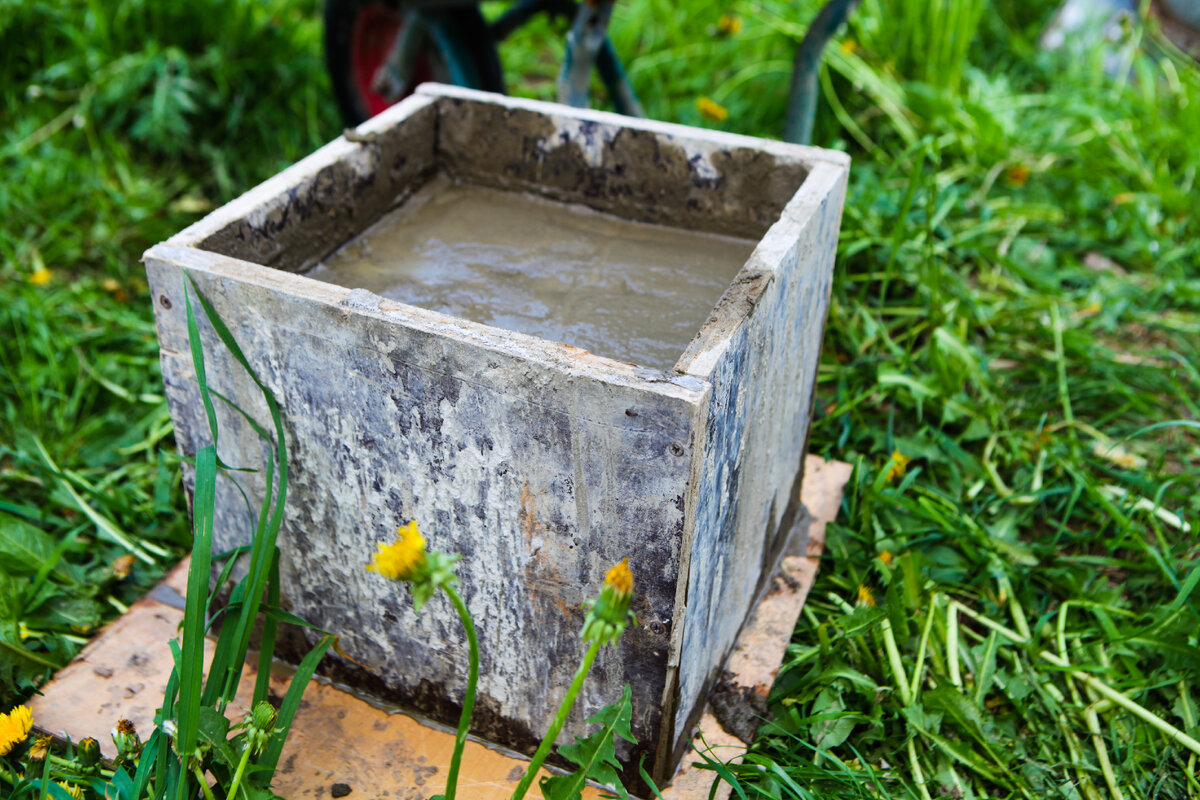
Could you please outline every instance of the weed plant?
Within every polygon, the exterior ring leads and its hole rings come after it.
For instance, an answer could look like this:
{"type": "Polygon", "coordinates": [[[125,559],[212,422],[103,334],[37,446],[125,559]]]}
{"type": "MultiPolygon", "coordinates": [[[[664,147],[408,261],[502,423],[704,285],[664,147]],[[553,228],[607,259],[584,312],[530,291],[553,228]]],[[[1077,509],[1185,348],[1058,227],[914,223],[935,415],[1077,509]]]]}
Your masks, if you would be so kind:
{"type": "MultiPolygon", "coordinates": [[[[415,520],[399,528],[394,543],[380,545],[367,569],[387,579],[408,585],[416,613],[437,595],[444,595],[454,608],[464,628],[468,645],[468,669],[464,697],[443,794],[434,795],[432,800],[455,800],[460,766],[473,715],[479,671],[479,651],[474,618],[457,592],[458,579],[453,568],[461,556],[429,550],[415,520]]],[[[602,646],[615,644],[629,624],[637,621],[630,609],[634,593],[634,578],[626,558],[609,569],[597,598],[590,602],[580,637],[587,648],[552,721],[511,795],[511,800],[523,800],[557,740],[602,646]]],[[[590,717],[588,721],[601,729],[559,750],[559,755],[577,765],[570,774],[543,777],[539,783],[545,800],[579,800],[586,782],[591,779],[611,788],[621,800],[630,800],[617,772],[621,769],[613,741],[618,736],[636,744],[630,729],[632,715],[631,688],[627,683],[621,698],[590,717]]],[[[654,784],[639,763],[642,777],[650,787],[654,784]]]]}
{"type": "MultiPolygon", "coordinates": [[[[1035,41],[1053,6],[1029,0],[940,2],[938,12],[959,22],[936,31],[903,0],[864,2],[828,52],[814,141],[854,156],[819,381],[811,449],[856,467],[822,569],[772,696],[774,717],[744,764],[718,767],[738,797],[1197,797],[1197,713],[1197,495],[1200,278],[1195,196],[1200,156],[1200,78],[1145,25],[1129,29],[1142,49],[1119,77],[1103,74],[1104,50],[1077,37],[1061,52],[1041,53],[1035,41]]],[[[75,651],[90,628],[131,600],[186,540],[156,364],[150,308],[136,262],[141,250],[337,133],[320,55],[316,7],[310,2],[2,3],[0,11],[0,259],[0,513],[4,603],[0,604],[0,690],[9,704],[75,651]],[[85,611],[82,624],[50,611],[58,605],[85,611]],[[139,548],[147,560],[117,561],[139,548]]],[[[761,0],[712,6],[642,0],[618,4],[611,31],[649,116],[770,137],[782,131],[791,55],[817,3],[761,0]]],[[[565,28],[542,22],[509,40],[502,52],[514,92],[551,98],[565,28]]]]}

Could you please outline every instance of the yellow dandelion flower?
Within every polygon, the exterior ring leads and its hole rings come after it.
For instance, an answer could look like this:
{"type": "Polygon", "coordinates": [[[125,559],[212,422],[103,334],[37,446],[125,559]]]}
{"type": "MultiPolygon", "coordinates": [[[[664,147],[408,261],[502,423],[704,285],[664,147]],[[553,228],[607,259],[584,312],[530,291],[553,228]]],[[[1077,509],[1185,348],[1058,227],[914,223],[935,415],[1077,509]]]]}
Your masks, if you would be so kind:
{"type": "Polygon", "coordinates": [[[625,557],[622,561],[615,565],[607,571],[603,585],[611,587],[620,595],[626,595],[632,593],[633,587],[633,575],[628,565],[628,557],[625,557]]]}
{"type": "Polygon", "coordinates": [[[878,557],[881,562],[885,565],[889,565],[893,560],[893,556],[889,551],[885,549],[880,553],[878,557]]]}
{"type": "Polygon", "coordinates": [[[911,462],[911,458],[904,455],[897,448],[891,456],[891,465],[888,470],[886,478],[886,483],[892,483],[902,477],[906,472],[907,466],[911,462]]]}
{"type": "Polygon", "coordinates": [[[701,97],[696,100],[696,106],[702,116],[709,120],[717,122],[725,122],[729,117],[729,112],[725,107],[708,97],[701,97]]]}
{"type": "Polygon", "coordinates": [[[598,597],[591,605],[580,634],[585,641],[597,642],[601,645],[614,643],[618,639],[633,616],[630,610],[633,594],[634,579],[626,558],[609,569],[598,597]]]}
{"type": "Polygon", "coordinates": [[[853,39],[848,38],[841,41],[840,48],[841,52],[847,55],[853,55],[859,48],[858,43],[853,39]]]}
{"type": "Polygon", "coordinates": [[[857,604],[861,606],[876,606],[876,601],[872,590],[864,584],[862,584],[858,587],[857,598],[857,604]]]}
{"type": "Polygon", "coordinates": [[[398,528],[396,541],[389,545],[379,544],[374,559],[366,568],[390,580],[403,581],[412,581],[420,575],[426,561],[425,540],[419,531],[416,522],[412,521],[408,524],[398,528]]]}
{"type": "Polygon", "coordinates": [[[82,800],[83,796],[83,789],[80,785],[66,782],[67,781],[56,781],[57,785],[63,789],[69,795],[76,800],[82,800]]]}
{"type": "Polygon", "coordinates": [[[380,544],[372,561],[366,568],[388,579],[407,583],[414,602],[414,611],[419,612],[439,588],[452,589],[457,582],[453,566],[460,559],[460,555],[426,551],[426,539],[421,535],[416,522],[413,521],[397,529],[397,538],[392,544],[380,544]]]}
{"type": "Polygon", "coordinates": [[[737,35],[742,30],[743,22],[739,16],[733,14],[725,13],[719,19],[716,26],[718,31],[722,34],[730,36],[737,35]]]}
{"type": "Polygon", "coordinates": [[[28,278],[29,282],[36,286],[43,286],[49,283],[53,277],[53,273],[49,268],[42,267],[31,273],[28,278]]]}
{"type": "Polygon", "coordinates": [[[29,759],[37,761],[43,760],[49,753],[53,740],[50,735],[43,735],[37,737],[28,754],[29,759]]]}
{"type": "Polygon", "coordinates": [[[8,754],[17,745],[24,741],[32,728],[32,712],[25,704],[16,707],[6,714],[0,715],[0,756],[8,754]]]}

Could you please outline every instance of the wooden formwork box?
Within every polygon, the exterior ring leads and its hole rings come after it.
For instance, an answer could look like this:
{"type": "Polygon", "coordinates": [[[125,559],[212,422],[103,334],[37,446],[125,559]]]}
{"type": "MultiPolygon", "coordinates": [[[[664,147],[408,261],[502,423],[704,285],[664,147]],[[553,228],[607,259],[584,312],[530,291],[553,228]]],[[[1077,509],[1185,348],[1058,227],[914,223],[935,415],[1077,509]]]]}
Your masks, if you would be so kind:
{"type": "MultiPolygon", "coordinates": [[[[414,95],[147,252],[144,258],[154,299],[165,386],[180,450],[190,455],[210,440],[187,343],[184,270],[216,309],[283,410],[289,460],[288,499],[280,541],[283,595],[289,610],[338,636],[351,661],[330,655],[323,668],[333,678],[435,719],[455,723],[465,686],[466,639],[452,607],[437,600],[415,615],[406,591],[365,570],[378,542],[391,540],[397,525],[416,518],[433,549],[461,553],[462,596],[479,624],[482,670],[473,732],[530,753],[551,719],[580,658],[583,603],[595,594],[608,567],[628,555],[637,579],[636,625],[599,658],[562,739],[585,733],[585,718],[632,685],[636,745],[620,752],[625,764],[644,762],[656,778],[671,774],[736,635],[777,562],[799,512],[799,489],[849,160],[840,153],[429,84],[414,95]],[[306,278],[301,274],[441,173],[454,181],[540,196],[640,221],[754,238],[758,245],[671,370],[648,370],[571,347],[306,278]]],[[[253,504],[265,491],[261,473],[235,473],[217,489],[216,549],[247,543],[254,527],[242,490],[253,504]]],[[[271,429],[262,396],[201,320],[209,383],[271,429]]],[[[266,446],[243,419],[222,406],[218,453],[230,466],[261,466],[266,446]]],[[[282,656],[297,659],[305,644],[300,636],[282,646],[282,656]]]]}

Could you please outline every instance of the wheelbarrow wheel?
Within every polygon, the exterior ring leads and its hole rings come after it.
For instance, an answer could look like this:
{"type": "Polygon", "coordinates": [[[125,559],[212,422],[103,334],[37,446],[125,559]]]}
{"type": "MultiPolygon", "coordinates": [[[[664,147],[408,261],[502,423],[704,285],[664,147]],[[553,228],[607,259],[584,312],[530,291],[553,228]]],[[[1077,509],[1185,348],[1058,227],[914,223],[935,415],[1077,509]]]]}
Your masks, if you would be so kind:
{"type": "Polygon", "coordinates": [[[376,90],[374,82],[377,71],[387,59],[397,38],[405,28],[406,16],[395,4],[378,0],[325,0],[324,27],[326,61],[338,107],[347,125],[356,125],[377,114],[413,91],[420,82],[437,81],[490,91],[504,92],[503,73],[496,48],[485,21],[475,5],[465,5],[442,10],[420,11],[427,30],[414,66],[400,96],[388,97],[376,90]]]}

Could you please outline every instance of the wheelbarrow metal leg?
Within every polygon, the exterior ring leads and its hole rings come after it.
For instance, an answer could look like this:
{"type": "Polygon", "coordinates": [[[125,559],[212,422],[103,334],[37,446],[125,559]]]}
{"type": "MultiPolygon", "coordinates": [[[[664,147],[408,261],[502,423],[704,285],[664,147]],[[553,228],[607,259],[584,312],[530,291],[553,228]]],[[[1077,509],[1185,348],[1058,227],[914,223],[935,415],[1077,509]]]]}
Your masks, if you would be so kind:
{"type": "Polygon", "coordinates": [[[572,29],[568,34],[564,59],[558,82],[558,101],[576,107],[587,107],[592,69],[605,43],[608,23],[613,9],[614,2],[590,2],[586,0],[578,6],[572,29]]]}
{"type": "Polygon", "coordinates": [[[629,80],[623,66],[610,39],[606,37],[597,57],[597,70],[611,96],[617,113],[640,118],[646,116],[629,80]]]}
{"type": "Polygon", "coordinates": [[[797,144],[810,144],[812,135],[818,88],[818,73],[821,56],[825,46],[858,4],[860,0],[830,0],[822,8],[810,26],[795,55],[785,126],[784,141],[797,144]]]}
{"type": "Polygon", "coordinates": [[[411,88],[409,85],[426,38],[431,34],[424,14],[419,10],[415,9],[407,12],[404,17],[404,24],[400,33],[396,38],[388,55],[375,74],[372,89],[392,102],[398,101],[411,88]]]}

